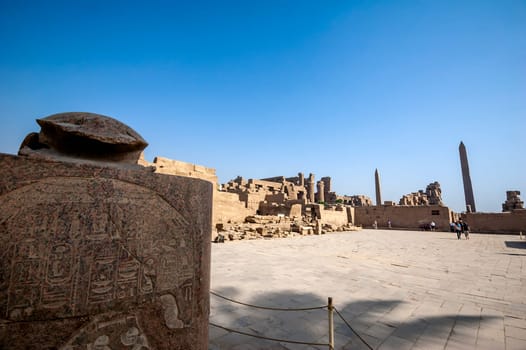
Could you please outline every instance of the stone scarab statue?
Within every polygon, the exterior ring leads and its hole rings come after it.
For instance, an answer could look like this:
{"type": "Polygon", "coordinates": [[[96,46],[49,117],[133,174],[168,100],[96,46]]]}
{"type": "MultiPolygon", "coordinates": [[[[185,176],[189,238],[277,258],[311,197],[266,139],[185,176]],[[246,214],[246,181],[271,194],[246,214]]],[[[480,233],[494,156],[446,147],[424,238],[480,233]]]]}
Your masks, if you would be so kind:
{"type": "Polygon", "coordinates": [[[110,117],[92,113],[80,112],[66,112],[52,115],[41,119],[37,119],[37,123],[41,126],[41,131],[37,133],[32,133],[26,136],[19,149],[19,155],[56,159],[71,158],[135,164],[139,158],[141,153],[148,144],[139,134],[126,125],[110,117]]]}

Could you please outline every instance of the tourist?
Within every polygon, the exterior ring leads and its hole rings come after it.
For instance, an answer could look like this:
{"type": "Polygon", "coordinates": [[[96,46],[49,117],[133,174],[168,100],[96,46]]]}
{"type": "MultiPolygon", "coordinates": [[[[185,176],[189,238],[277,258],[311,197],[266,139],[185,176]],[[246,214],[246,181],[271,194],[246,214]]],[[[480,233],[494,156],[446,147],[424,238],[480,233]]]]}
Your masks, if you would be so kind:
{"type": "Polygon", "coordinates": [[[457,239],[461,240],[462,226],[461,224],[458,220],[455,224],[455,231],[457,235],[457,239]]]}
{"type": "Polygon", "coordinates": [[[389,220],[388,218],[387,225],[388,223],[388,228],[391,228],[392,227],[391,222],[390,218],[389,220]]]}
{"type": "Polygon", "coordinates": [[[455,232],[456,228],[456,226],[455,222],[451,222],[450,225],[450,232],[453,232],[451,233],[455,232]]]}
{"type": "Polygon", "coordinates": [[[431,231],[435,231],[435,229],[436,225],[434,221],[431,221],[430,226],[431,231]]]}
{"type": "Polygon", "coordinates": [[[462,226],[462,230],[464,234],[466,239],[469,239],[469,226],[466,222],[462,222],[461,224],[462,226]]]}

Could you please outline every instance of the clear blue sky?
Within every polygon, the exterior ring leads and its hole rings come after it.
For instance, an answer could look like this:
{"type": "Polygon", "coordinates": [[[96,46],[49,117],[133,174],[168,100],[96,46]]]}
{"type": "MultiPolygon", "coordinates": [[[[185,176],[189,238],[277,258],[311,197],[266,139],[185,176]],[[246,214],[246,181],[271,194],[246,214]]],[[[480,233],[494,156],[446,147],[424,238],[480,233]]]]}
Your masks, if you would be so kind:
{"type": "Polygon", "coordinates": [[[526,129],[526,1],[284,1],[34,1],[0,0],[0,153],[15,153],[27,133],[40,130],[34,119],[64,111],[87,111],[111,116],[131,126],[149,142],[146,159],[162,156],[215,168],[222,184],[238,175],[255,178],[313,172],[317,177],[332,176],[334,189],[340,194],[365,194],[374,199],[374,169],[380,169],[384,200],[398,201],[402,195],[422,189],[433,180],[441,182],[444,202],[457,211],[465,210],[458,149],[461,139],[467,147],[476,202],[478,211],[500,211],[507,189],[526,191],[525,133],[526,129]]]}

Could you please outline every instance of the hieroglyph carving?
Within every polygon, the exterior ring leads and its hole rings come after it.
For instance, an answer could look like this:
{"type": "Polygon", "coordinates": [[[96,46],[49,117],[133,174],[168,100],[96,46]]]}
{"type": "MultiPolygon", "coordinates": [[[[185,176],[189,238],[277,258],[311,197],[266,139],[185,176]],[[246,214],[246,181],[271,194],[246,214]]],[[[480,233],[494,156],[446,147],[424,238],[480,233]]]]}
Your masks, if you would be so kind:
{"type": "Polygon", "coordinates": [[[149,344],[147,337],[143,332],[136,317],[132,316],[122,316],[113,318],[101,317],[97,317],[91,322],[79,330],[65,345],[61,347],[61,350],[78,350],[87,348],[89,350],[129,349],[132,350],[148,350],[152,349],[149,344]],[[92,339],[84,346],[82,345],[86,339],[92,339]]]}
{"type": "MultiPolygon", "coordinates": [[[[0,236],[2,250],[0,258],[0,310],[4,318],[13,321],[78,316],[104,311],[108,305],[132,306],[147,299],[164,298],[163,305],[167,303],[168,327],[182,327],[191,320],[193,312],[191,305],[195,278],[191,263],[194,259],[192,247],[192,235],[184,218],[155,192],[140,186],[114,179],[97,178],[51,177],[27,184],[1,196],[0,207],[0,227],[4,234],[0,236]],[[67,198],[75,198],[70,203],[67,198]]],[[[102,333],[101,338],[91,345],[105,344],[102,333]]]]}

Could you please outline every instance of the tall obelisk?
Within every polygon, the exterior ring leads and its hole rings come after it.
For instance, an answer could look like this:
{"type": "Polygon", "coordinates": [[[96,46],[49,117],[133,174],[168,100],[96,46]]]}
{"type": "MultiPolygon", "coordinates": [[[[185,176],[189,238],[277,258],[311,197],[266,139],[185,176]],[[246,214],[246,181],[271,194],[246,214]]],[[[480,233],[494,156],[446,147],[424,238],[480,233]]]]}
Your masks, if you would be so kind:
{"type": "Polygon", "coordinates": [[[476,212],[475,204],[472,185],[471,181],[466,149],[462,141],[461,140],[459,147],[460,158],[461,166],[463,181],[465,198],[466,206],[466,210],[469,212],[476,212]]]}
{"type": "Polygon", "coordinates": [[[375,180],[376,198],[376,204],[377,206],[382,205],[381,193],[380,182],[379,174],[377,168],[375,171],[375,180]]]}

